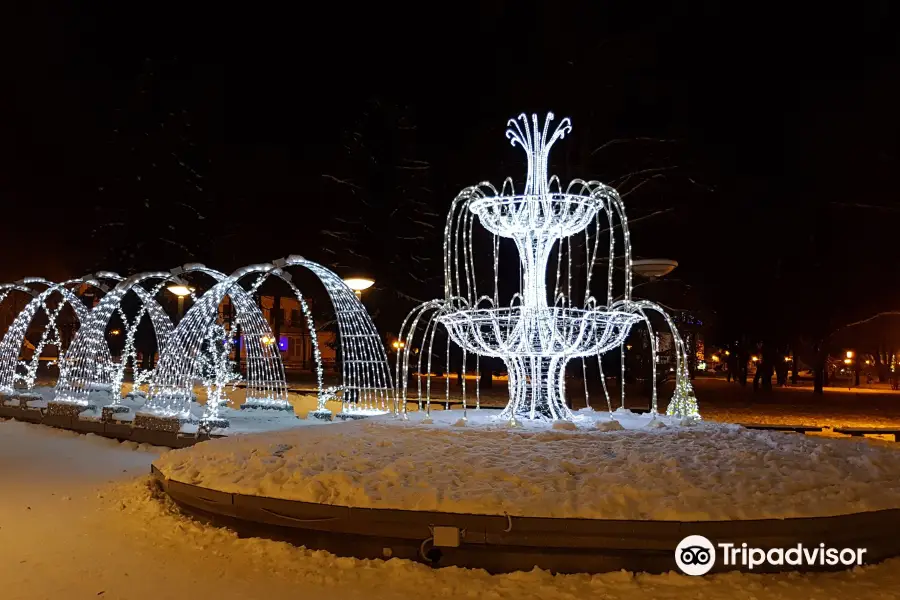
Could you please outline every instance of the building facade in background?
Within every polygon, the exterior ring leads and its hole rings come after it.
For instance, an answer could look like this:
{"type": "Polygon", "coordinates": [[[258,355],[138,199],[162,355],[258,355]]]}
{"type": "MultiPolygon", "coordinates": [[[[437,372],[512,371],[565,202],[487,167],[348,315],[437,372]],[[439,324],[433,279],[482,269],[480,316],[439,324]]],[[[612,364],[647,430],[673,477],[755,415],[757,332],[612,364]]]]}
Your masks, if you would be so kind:
{"type": "MultiPolygon", "coordinates": [[[[286,370],[313,370],[315,366],[311,334],[300,304],[296,298],[287,296],[278,297],[272,296],[260,296],[260,304],[264,317],[274,333],[281,353],[283,362],[286,370]]],[[[315,331],[324,369],[329,370],[335,369],[336,359],[336,335],[334,331],[315,331]]],[[[319,315],[314,306],[312,298],[306,300],[313,315],[319,315]]],[[[320,328],[328,324],[323,322],[315,322],[316,327],[320,328]]],[[[242,357],[244,353],[242,344],[242,357]]]]}

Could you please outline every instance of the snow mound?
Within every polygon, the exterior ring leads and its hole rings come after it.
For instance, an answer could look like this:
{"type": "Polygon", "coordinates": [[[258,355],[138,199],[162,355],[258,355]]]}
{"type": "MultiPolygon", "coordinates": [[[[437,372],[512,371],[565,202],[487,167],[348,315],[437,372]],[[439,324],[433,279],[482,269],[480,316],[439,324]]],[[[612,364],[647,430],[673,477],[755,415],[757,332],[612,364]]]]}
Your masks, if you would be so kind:
{"type": "Polygon", "coordinates": [[[611,419],[607,421],[596,421],[596,429],[599,431],[621,431],[625,429],[616,419],[611,419]]]}
{"type": "Polygon", "coordinates": [[[453,427],[457,411],[433,412],[434,426],[422,427],[420,419],[382,418],[216,440],[166,454],[154,463],[169,479],[228,492],[345,506],[502,515],[579,518],[681,520],[723,520],[822,516],[900,507],[900,455],[894,445],[751,430],[735,426],[701,422],[686,428],[663,415],[654,418],[667,427],[649,430],[650,416],[616,414],[623,431],[597,431],[598,421],[609,421],[609,413],[596,413],[597,421],[576,416],[577,430],[554,429],[524,421],[521,427],[509,429],[504,421],[469,410],[468,427],[453,427]]]}

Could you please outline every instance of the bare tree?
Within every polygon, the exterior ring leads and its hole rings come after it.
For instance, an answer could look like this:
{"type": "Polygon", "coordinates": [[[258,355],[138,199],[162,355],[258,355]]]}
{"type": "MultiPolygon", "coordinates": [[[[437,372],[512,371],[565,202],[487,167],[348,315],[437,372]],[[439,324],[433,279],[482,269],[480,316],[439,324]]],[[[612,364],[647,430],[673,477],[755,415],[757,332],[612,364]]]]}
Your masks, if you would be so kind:
{"type": "Polygon", "coordinates": [[[148,59],[140,75],[136,78],[133,91],[114,116],[109,142],[98,164],[94,222],[98,224],[90,233],[101,252],[98,266],[132,272],[145,268],[157,268],[201,259],[210,245],[211,220],[215,213],[209,173],[211,160],[205,145],[198,144],[193,113],[179,100],[180,90],[166,88],[161,71],[168,66],[148,59]]]}

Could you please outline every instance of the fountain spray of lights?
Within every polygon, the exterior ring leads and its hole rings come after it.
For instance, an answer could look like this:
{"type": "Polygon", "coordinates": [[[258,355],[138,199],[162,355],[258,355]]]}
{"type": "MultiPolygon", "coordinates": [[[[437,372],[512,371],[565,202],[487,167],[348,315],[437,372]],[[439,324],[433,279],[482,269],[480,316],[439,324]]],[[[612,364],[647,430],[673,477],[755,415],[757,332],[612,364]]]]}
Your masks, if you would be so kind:
{"type": "MultiPolygon", "coordinates": [[[[396,372],[395,410],[405,415],[410,399],[430,414],[435,343],[440,325],[446,332],[445,373],[444,403],[450,405],[451,339],[461,350],[461,370],[465,372],[473,354],[477,382],[480,378],[479,355],[502,359],[509,373],[509,401],[500,416],[514,426],[522,419],[572,420],[573,414],[567,403],[565,368],[574,358],[582,361],[585,401],[589,407],[586,360],[598,361],[608,411],[614,408],[602,371],[602,354],[619,347],[624,383],[625,341],[632,326],[642,321],[650,330],[653,372],[652,413],[657,411],[656,367],[658,350],[649,314],[660,313],[674,338],[676,357],[676,388],[666,412],[681,418],[700,418],[689,380],[685,347],[672,319],[657,303],[632,298],[632,248],[624,204],[615,189],[600,182],[575,179],[563,190],[557,176],[548,177],[548,154],[553,145],[571,131],[571,121],[564,118],[550,134],[553,117],[550,113],[541,128],[537,115],[509,120],[506,138],[526,152],[527,176],[523,193],[517,194],[509,177],[499,190],[487,181],[464,189],[453,201],[446,223],[444,242],[445,297],[416,306],[401,326],[396,372]],[[513,240],[519,255],[519,285],[506,306],[500,304],[500,238],[513,240]],[[475,219],[492,234],[493,288],[479,294],[480,273],[476,273],[474,257],[475,219]],[[598,262],[604,230],[609,233],[605,294],[597,298],[592,292],[594,265],[598,262]],[[621,296],[616,297],[613,261],[620,243],[625,265],[621,296]],[[548,288],[548,267],[555,252],[556,259],[555,280],[548,288]],[[416,376],[416,398],[410,398],[409,376],[416,376]],[[615,231],[621,230],[621,241],[617,243],[615,231]],[[581,266],[583,277],[574,274],[581,266]]],[[[464,414],[468,407],[465,382],[462,378],[462,403],[464,414]]],[[[480,391],[476,382],[475,407],[480,408],[480,391]]],[[[619,405],[624,408],[624,384],[619,405]]]]}

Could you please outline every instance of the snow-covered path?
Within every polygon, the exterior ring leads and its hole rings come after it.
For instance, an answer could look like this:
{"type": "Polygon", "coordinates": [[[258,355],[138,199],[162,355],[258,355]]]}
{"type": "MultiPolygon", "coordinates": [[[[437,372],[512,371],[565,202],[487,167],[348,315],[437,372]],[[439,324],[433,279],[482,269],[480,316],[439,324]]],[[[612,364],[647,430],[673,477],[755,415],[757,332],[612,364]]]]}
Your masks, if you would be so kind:
{"type": "Polygon", "coordinates": [[[653,576],[622,573],[555,577],[539,571],[498,576],[452,568],[437,571],[404,561],[356,561],[263,540],[240,540],[228,532],[195,524],[152,497],[146,474],[156,451],[27,424],[0,421],[0,599],[183,599],[200,597],[218,600],[298,598],[308,599],[447,598],[619,598],[627,600],[641,598],[767,598],[897,598],[900,587],[900,559],[851,572],[813,575],[752,576],[732,574],[701,578],[673,575],[653,576]]]}

